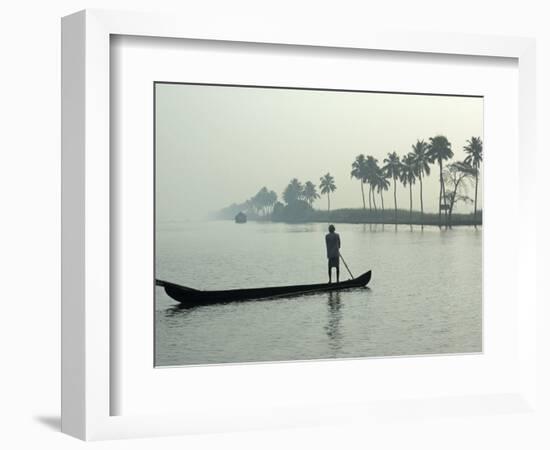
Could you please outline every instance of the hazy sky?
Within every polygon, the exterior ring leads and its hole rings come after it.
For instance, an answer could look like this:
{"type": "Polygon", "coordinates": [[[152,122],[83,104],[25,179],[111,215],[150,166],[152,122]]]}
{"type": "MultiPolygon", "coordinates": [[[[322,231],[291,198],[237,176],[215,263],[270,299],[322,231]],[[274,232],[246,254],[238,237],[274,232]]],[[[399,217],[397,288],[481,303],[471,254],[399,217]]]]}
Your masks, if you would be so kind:
{"type": "MultiPolygon", "coordinates": [[[[463,147],[472,136],[483,137],[483,99],[477,98],[371,93],[359,93],[167,84],[156,84],[156,185],[157,219],[163,221],[201,218],[207,213],[251,197],[264,185],[279,195],[294,176],[304,183],[309,180],[318,185],[320,177],[328,171],[334,176],[337,189],[331,196],[331,208],[362,207],[360,182],[350,178],[351,164],[359,153],[375,156],[381,166],[388,152],[408,153],[415,141],[439,134],[447,136],[455,154],[453,161],[465,158],[463,147]]],[[[434,164],[431,176],[424,181],[424,206],[426,211],[436,212],[439,191],[438,169],[434,164]]],[[[409,208],[409,190],[398,184],[397,192],[398,208],[409,208]]],[[[419,209],[419,184],[413,186],[413,208],[419,209]]],[[[384,195],[385,207],[393,207],[393,192],[390,188],[384,195]]],[[[327,206],[326,195],[313,205],[324,210],[327,206]]],[[[471,206],[460,205],[457,211],[471,210],[471,206]]],[[[478,193],[478,204],[482,205],[482,189],[478,193]]],[[[473,198],[473,186],[469,192],[473,198]]]]}

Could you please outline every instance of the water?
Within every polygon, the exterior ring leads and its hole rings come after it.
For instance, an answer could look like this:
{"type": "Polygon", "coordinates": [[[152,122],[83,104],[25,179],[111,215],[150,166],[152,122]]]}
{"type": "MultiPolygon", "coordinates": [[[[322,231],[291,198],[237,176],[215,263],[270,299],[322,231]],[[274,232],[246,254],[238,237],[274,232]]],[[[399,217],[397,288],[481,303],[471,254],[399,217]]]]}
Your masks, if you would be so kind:
{"type": "MultiPolygon", "coordinates": [[[[306,296],[182,309],[160,287],[156,288],[156,366],[223,363],[477,352],[482,351],[482,231],[467,227],[441,231],[438,227],[415,228],[387,225],[335,224],[343,242],[341,251],[354,276],[372,268],[373,275],[368,289],[312,294],[306,296]]],[[[326,224],[290,224],[250,222],[241,226],[229,221],[160,224],[157,228],[157,277],[199,289],[223,289],[327,282],[324,240],[326,224]]],[[[350,278],[341,263],[341,280],[350,278]]]]}

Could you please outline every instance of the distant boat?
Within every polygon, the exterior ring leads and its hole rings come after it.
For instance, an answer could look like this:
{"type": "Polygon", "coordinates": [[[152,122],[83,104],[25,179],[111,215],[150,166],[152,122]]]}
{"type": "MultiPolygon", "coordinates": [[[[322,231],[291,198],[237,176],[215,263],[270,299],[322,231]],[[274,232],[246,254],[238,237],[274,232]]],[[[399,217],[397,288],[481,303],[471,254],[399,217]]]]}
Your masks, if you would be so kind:
{"type": "Polygon", "coordinates": [[[261,299],[293,296],[318,292],[322,292],[364,287],[368,284],[371,278],[371,270],[354,279],[337,283],[328,283],[304,285],[287,286],[241,289],[209,291],[203,291],[156,279],[156,285],[164,288],[167,295],[179,302],[185,307],[190,307],[223,303],[261,299]]]}
{"type": "Polygon", "coordinates": [[[235,222],[238,223],[246,223],[247,221],[247,217],[245,213],[241,212],[239,212],[235,217],[235,222]]]}

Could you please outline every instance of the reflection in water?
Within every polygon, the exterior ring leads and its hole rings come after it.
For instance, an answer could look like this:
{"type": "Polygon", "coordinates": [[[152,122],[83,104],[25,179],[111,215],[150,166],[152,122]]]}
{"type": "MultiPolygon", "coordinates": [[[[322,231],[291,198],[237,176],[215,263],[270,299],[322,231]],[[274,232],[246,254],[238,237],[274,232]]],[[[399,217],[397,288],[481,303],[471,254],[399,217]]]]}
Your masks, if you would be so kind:
{"type": "Polygon", "coordinates": [[[336,354],[341,350],[342,344],[342,335],[340,327],[340,323],[342,318],[342,310],[341,312],[342,305],[339,291],[333,291],[328,293],[328,305],[329,313],[328,324],[325,328],[329,339],[329,346],[333,353],[336,354]]]}
{"type": "Polygon", "coordinates": [[[164,312],[166,317],[171,317],[179,315],[187,315],[190,310],[191,309],[185,308],[184,309],[181,305],[177,305],[165,309],[164,312]]]}

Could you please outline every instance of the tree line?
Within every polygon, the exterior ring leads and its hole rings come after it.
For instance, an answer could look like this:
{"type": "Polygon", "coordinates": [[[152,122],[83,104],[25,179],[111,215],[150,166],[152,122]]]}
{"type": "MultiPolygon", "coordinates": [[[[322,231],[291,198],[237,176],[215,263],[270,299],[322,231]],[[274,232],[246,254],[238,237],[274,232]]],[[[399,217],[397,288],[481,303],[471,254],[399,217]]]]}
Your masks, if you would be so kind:
{"type": "Polygon", "coordinates": [[[424,215],[423,181],[431,172],[431,165],[436,164],[439,170],[438,224],[442,225],[442,211],[445,216],[445,224],[450,227],[453,211],[458,202],[469,202],[473,200],[467,195],[466,184],[468,180],[475,179],[475,189],[473,214],[475,223],[477,216],[477,204],[480,167],[483,159],[483,144],[480,137],[471,137],[463,148],[467,157],[462,161],[456,161],[443,165],[445,161],[451,160],[454,156],[449,140],[445,136],[439,135],[429,138],[429,142],[419,140],[411,146],[412,151],[400,157],[395,151],[388,154],[383,161],[383,165],[379,166],[377,159],[371,156],[358,155],[352,164],[351,177],[360,181],[361,191],[363,202],[363,208],[366,209],[364,189],[365,184],[369,186],[368,198],[369,210],[377,209],[375,192],[380,194],[381,206],[384,211],[384,201],[383,192],[389,190],[391,183],[393,187],[393,192],[395,219],[397,224],[397,185],[398,181],[409,188],[409,211],[412,219],[413,199],[413,186],[418,179],[419,185],[419,196],[422,219],[424,215]]]}
{"type": "MultiPolygon", "coordinates": [[[[350,178],[360,181],[362,207],[366,212],[368,200],[369,212],[385,211],[384,192],[393,189],[394,223],[398,223],[397,185],[401,184],[409,190],[409,221],[412,226],[413,206],[413,186],[418,180],[421,217],[421,224],[424,225],[424,212],[423,181],[430,176],[433,164],[437,167],[439,180],[438,209],[438,225],[452,226],[452,213],[459,202],[473,202],[473,224],[477,223],[477,211],[478,188],[480,167],[483,160],[483,144],[480,137],[471,137],[463,148],[467,156],[461,161],[451,161],[454,156],[450,141],[443,134],[428,138],[428,143],[421,139],[412,145],[410,153],[400,156],[395,151],[388,153],[381,164],[372,155],[359,154],[351,164],[350,178]],[[474,200],[469,197],[467,191],[467,181],[475,181],[474,200]],[[367,200],[365,196],[365,187],[368,187],[367,200]],[[377,195],[380,199],[379,207],[377,203],[377,195]]],[[[282,220],[303,215],[306,210],[313,210],[313,203],[323,195],[327,195],[327,210],[330,215],[331,205],[331,195],[337,188],[334,178],[329,172],[319,178],[319,187],[310,180],[302,184],[297,178],[293,178],[283,191],[282,198],[285,204],[279,201],[276,193],[264,187],[254,196],[242,204],[231,205],[231,211],[238,209],[245,210],[261,217],[271,216],[274,220],[282,220]]]]}

